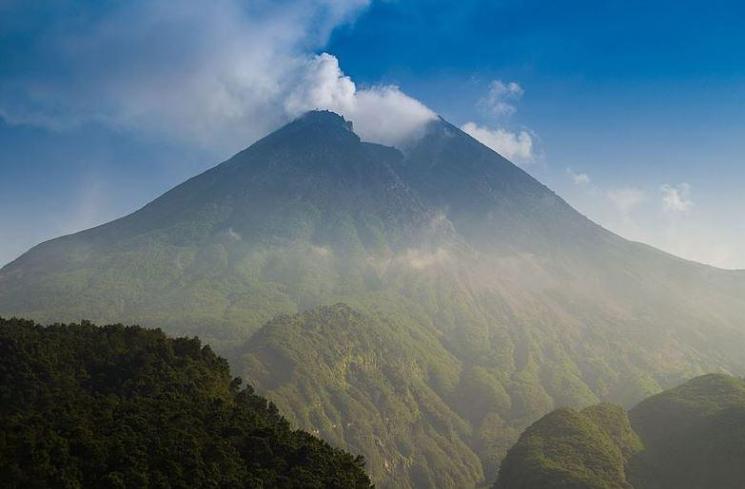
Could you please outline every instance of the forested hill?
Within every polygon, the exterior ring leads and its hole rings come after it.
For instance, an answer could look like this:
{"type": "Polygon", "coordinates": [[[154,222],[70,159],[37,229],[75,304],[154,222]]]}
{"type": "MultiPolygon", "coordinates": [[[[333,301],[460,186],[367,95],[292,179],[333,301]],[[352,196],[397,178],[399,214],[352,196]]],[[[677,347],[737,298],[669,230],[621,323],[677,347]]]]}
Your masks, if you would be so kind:
{"type": "Polygon", "coordinates": [[[495,489],[740,489],[745,487],[745,380],[724,375],[712,374],[696,378],[682,385],[646,399],[627,414],[622,408],[609,405],[598,405],[580,411],[562,409],[552,412],[527,429],[505,459],[495,489]]]}
{"type": "Polygon", "coordinates": [[[276,488],[359,489],[372,487],[363,470],[363,460],[335,448],[307,433],[293,430],[273,405],[255,394],[250,386],[240,390],[240,379],[231,379],[227,363],[196,339],[168,339],[161,331],[117,325],[97,327],[89,323],[43,327],[29,321],[0,319],[0,488],[170,488],[276,488]]]}

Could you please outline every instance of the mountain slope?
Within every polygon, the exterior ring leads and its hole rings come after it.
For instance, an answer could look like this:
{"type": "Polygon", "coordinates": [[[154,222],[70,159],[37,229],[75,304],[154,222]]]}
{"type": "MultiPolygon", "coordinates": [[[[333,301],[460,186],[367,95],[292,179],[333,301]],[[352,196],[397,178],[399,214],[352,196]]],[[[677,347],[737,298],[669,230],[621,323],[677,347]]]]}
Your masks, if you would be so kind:
{"type": "Polygon", "coordinates": [[[329,112],[311,112],[223,163],[172,190],[134,214],[91,230],[43,243],[0,271],[0,314],[18,314],[41,320],[129,321],[161,326],[173,333],[198,334],[230,358],[235,372],[252,381],[302,427],[359,450],[368,458],[374,479],[382,487],[459,487],[494,482],[500,460],[525,427],[557,406],[578,406],[607,401],[629,405],[683,379],[716,369],[745,372],[745,275],[691,263],[619,237],[594,224],[522,170],[443,120],[431,122],[421,138],[399,150],[362,142],[343,118],[329,112]],[[268,331],[295,330],[308,318],[269,321],[278,314],[291,314],[342,302],[361,315],[371,331],[386,331],[386,341],[362,341],[342,334],[344,321],[333,314],[309,350],[308,339],[293,332],[280,348],[268,339],[268,331]],[[315,401],[337,397],[345,350],[381,362],[392,351],[410,359],[412,380],[388,371],[349,378],[347,391],[363,411],[315,401]],[[272,357],[286,350],[306,354],[322,348],[330,353],[295,365],[291,376],[272,365],[272,357]],[[412,459],[411,439],[424,440],[423,447],[464,446],[460,462],[422,450],[412,459]],[[371,420],[369,439],[387,440],[380,446],[345,428],[359,422],[360,415],[371,420]],[[372,392],[391,392],[391,401],[377,404],[372,392]]]}
{"type": "Polygon", "coordinates": [[[557,488],[618,489],[632,489],[631,485],[626,481],[625,467],[630,457],[642,447],[637,435],[632,431],[626,414],[622,408],[610,405],[597,405],[578,412],[567,408],[554,411],[529,427],[504,460],[495,489],[552,489],[557,488]]]}
{"type": "Polygon", "coordinates": [[[592,489],[690,489],[708,487],[720,489],[733,489],[745,486],[745,380],[723,375],[706,375],[644,400],[627,414],[619,407],[600,405],[577,412],[565,409],[554,411],[529,427],[505,459],[495,489],[541,489],[565,487],[592,489]]]}
{"type": "Polygon", "coordinates": [[[372,487],[363,470],[363,461],[330,446],[306,433],[293,431],[272,405],[253,393],[252,387],[239,391],[239,381],[230,377],[227,363],[195,339],[168,339],[162,332],[118,325],[99,328],[88,324],[41,327],[29,321],[0,319],[0,483],[4,488],[58,487],[115,488],[243,488],[247,487],[363,489],[372,487]]]}
{"type": "Polygon", "coordinates": [[[340,117],[327,112],[312,113],[279,130],[224,163],[180,185],[133,214],[103,226],[41,244],[0,272],[0,310],[7,314],[18,312],[44,321],[90,319],[113,321],[123,318],[145,324],[157,324],[174,331],[203,333],[210,342],[218,344],[242,339],[275,314],[320,302],[320,297],[337,282],[360,281],[362,272],[345,264],[371,249],[379,253],[404,246],[429,219],[428,212],[391,168],[403,157],[394,149],[361,142],[340,117]],[[324,260],[333,247],[338,263],[324,260]],[[283,290],[290,281],[294,290],[283,290]]]}
{"type": "Polygon", "coordinates": [[[362,314],[342,303],[292,316],[280,316],[269,322],[252,338],[239,363],[247,366],[259,388],[272,393],[283,412],[292,413],[300,426],[315,426],[315,433],[337,446],[355,447],[358,452],[375,454],[367,467],[374,479],[383,479],[390,473],[389,483],[396,487],[469,487],[483,478],[480,460],[469,447],[470,427],[441,399],[448,386],[456,382],[461,364],[443,348],[427,329],[389,319],[362,314]]]}

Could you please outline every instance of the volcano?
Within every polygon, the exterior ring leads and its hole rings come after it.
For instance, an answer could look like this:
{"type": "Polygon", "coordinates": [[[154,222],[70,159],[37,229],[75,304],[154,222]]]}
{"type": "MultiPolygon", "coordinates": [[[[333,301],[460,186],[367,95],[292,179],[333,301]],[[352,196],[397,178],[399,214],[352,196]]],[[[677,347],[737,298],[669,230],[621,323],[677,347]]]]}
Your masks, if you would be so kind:
{"type": "Polygon", "coordinates": [[[122,322],[161,327],[172,335],[198,335],[231,359],[232,369],[274,402],[295,424],[367,459],[367,469],[380,488],[477,488],[494,482],[501,459],[523,429],[554,408],[609,401],[627,406],[698,374],[716,370],[739,374],[745,373],[745,273],[704,266],[619,237],[584,217],[536,179],[441,118],[431,121],[416,138],[399,149],[361,141],[348,120],[328,111],[313,111],[279,129],[223,163],[183,183],[132,214],[101,226],[40,244],[0,270],[0,316],[21,316],[44,322],[91,320],[101,323],[122,322]]]}

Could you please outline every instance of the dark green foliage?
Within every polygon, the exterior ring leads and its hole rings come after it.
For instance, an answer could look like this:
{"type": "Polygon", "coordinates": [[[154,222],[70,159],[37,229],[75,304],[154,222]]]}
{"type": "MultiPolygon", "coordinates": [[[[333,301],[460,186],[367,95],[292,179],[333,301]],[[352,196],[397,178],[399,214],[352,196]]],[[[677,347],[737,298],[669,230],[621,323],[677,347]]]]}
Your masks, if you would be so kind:
{"type": "Polygon", "coordinates": [[[696,489],[705,488],[728,489],[742,489],[745,485],[745,380],[718,374],[713,374],[694,379],[687,383],[647,399],[631,410],[629,414],[634,427],[645,444],[646,450],[637,456],[631,465],[630,478],[637,489],[696,489]]]}
{"type": "Polygon", "coordinates": [[[625,465],[630,457],[641,448],[641,444],[629,425],[628,419],[622,408],[609,405],[599,405],[579,412],[569,409],[556,410],[529,427],[515,446],[508,453],[501,468],[496,489],[628,489],[632,487],[626,482],[625,465]]]}
{"type": "Polygon", "coordinates": [[[250,387],[239,391],[239,379],[231,380],[227,363],[196,339],[169,339],[160,331],[118,325],[99,328],[88,323],[42,327],[28,321],[0,319],[0,487],[11,489],[54,488],[316,488],[359,489],[372,487],[363,470],[363,460],[337,450],[307,433],[292,430],[273,405],[253,393],[250,387]]]}
{"type": "Polygon", "coordinates": [[[620,407],[597,405],[579,412],[567,409],[554,411],[527,429],[505,459],[495,489],[548,489],[557,488],[598,489],[617,488],[652,489],[740,489],[745,486],[745,381],[724,375],[713,374],[696,378],[680,386],[644,400],[627,415],[620,407]]]}

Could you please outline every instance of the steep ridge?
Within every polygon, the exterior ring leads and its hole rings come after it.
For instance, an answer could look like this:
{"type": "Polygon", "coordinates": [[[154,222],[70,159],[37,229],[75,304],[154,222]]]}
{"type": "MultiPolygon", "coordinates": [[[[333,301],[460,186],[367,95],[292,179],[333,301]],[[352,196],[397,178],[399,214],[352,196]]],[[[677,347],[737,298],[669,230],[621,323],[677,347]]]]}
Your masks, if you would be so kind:
{"type": "Polygon", "coordinates": [[[376,455],[367,468],[373,478],[386,481],[393,487],[457,487],[480,480],[483,474],[479,459],[469,447],[471,429],[442,398],[457,378],[461,363],[445,350],[428,329],[382,317],[363,314],[342,303],[292,316],[280,316],[272,320],[253,336],[239,363],[247,365],[253,379],[274,396],[283,412],[292,413],[300,426],[312,426],[315,433],[337,446],[356,447],[359,453],[372,453],[376,455]]]}
{"type": "Polygon", "coordinates": [[[560,198],[521,169],[444,120],[440,119],[430,125],[423,137],[408,148],[402,172],[406,180],[428,204],[445,212],[461,234],[472,244],[480,245],[491,252],[496,245],[519,250],[542,250],[559,248],[568,243],[577,245],[578,238],[612,239],[611,235],[605,233],[596,225],[579,214],[560,198]]]}
{"type": "Polygon", "coordinates": [[[343,118],[329,112],[312,112],[259,141],[226,162],[182,184],[134,214],[94,229],[41,244],[0,271],[0,314],[16,314],[43,320],[129,321],[162,326],[171,333],[198,334],[229,357],[235,371],[253,383],[300,426],[365,454],[379,487],[467,487],[494,482],[499,462],[522,429],[557,406],[576,406],[608,401],[629,405],[683,379],[715,369],[745,372],[745,276],[740,272],[728,272],[682,260],[640,244],[628,242],[586,219],[528,174],[443,120],[433,121],[422,136],[399,150],[362,142],[343,118]],[[342,333],[345,316],[317,310],[334,327],[320,328],[312,347],[299,324],[319,322],[307,317],[269,321],[278,314],[291,314],[342,302],[364,318],[359,340],[342,333]],[[360,377],[340,368],[350,350],[359,358],[376,358],[375,369],[360,377]],[[328,353],[308,362],[295,361],[290,375],[278,359],[286,350],[305,358],[321,348],[328,353]],[[390,372],[381,367],[392,350],[409,359],[413,366],[390,372]],[[361,333],[385,330],[382,343],[361,333]],[[370,419],[369,433],[358,432],[360,418],[370,419]],[[372,392],[391,392],[387,402],[377,402],[372,392]],[[354,401],[360,409],[338,407],[354,401]]]}

